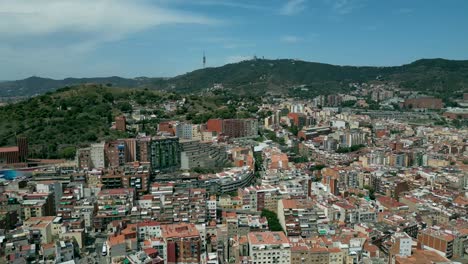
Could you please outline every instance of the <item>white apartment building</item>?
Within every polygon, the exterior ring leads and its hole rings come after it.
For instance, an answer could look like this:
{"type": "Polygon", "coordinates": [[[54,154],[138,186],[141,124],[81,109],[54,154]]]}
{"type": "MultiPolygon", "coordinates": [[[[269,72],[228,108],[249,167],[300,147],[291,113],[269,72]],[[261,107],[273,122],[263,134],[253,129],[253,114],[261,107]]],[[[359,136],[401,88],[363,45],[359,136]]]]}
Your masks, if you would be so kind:
{"type": "Polygon", "coordinates": [[[270,264],[274,263],[279,264],[287,264],[291,263],[291,247],[290,243],[288,239],[283,232],[251,232],[248,234],[249,250],[252,264],[270,264]]]}
{"type": "Polygon", "coordinates": [[[92,168],[105,168],[105,164],[104,147],[105,144],[106,143],[103,142],[99,143],[91,144],[91,148],[90,153],[91,158],[92,168]]]}

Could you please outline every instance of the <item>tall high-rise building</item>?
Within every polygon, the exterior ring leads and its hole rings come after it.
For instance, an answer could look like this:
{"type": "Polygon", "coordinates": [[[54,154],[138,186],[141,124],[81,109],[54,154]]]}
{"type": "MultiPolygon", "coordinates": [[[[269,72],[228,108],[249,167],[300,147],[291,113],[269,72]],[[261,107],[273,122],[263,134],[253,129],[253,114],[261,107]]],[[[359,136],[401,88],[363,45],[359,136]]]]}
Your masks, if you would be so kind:
{"type": "Polygon", "coordinates": [[[218,133],[219,134],[223,132],[223,119],[209,119],[207,122],[207,130],[212,131],[214,131],[218,133]]]}
{"type": "Polygon", "coordinates": [[[175,137],[154,137],[150,144],[150,160],[151,166],[153,171],[159,170],[162,171],[166,171],[177,170],[180,166],[180,151],[179,138],[175,137]]]}
{"type": "Polygon", "coordinates": [[[106,159],[108,166],[113,167],[123,166],[127,161],[127,148],[124,140],[114,140],[116,141],[111,141],[106,143],[105,146],[105,151],[106,159]]]}
{"type": "Polygon", "coordinates": [[[222,133],[227,136],[232,138],[251,137],[256,137],[258,134],[258,120],[254,119],[210,119],[207,123],[207,130],[211,131],[215,131],[218,133],[222,133]]]}
{"type": "Polygon", "coordinates": [[[136,157],[137,161],[142,162],[150,162],[150,149],[151,137],[140,137],[142,138],[137,138],[136,147],[136,157]]]}
{"type": "Polygon", "coordinates": [[[132,162],[137,161],[137,146],[136,139],[134,138],[126,138],[128,139],[124,139],[127,149],[127,160],[128,162],[132,162]]]}
{"type": "Polygon", "coordinates": [[[234,138],[247,137],[253,137],[258,135],[258,121],[255,119],[225,119],[223,122],[223,133],[227,136],[234,138]]]}
{"type": "Polygon", "coordinates": [[[91,144],[90,150],[91,166],[93,168],[105,168],[105,144],[106,143],[103,142],[99,143],[91,144]]]}
{"type": "Polygon", "coordinates": [[[62,185],[60,181],[48,181],[44,182],[41,182],[37,183],[36,188],[37,192],[40,193],[48,193],[46,194],[52,193],[54,196],[54,206],[56,211],[58,210],[60,199],[62,198],[63,192],[62,185]]]}
{"type": "Polygon", "coordinates": [[[17,144],[19,152],[19,157],[21,162],[23,162],[27,161],[29,149],[28,151],[28,141],[27,137],[17,137],[17,144]]]}
{"type": "Polygon", "coordinates": [[[179,137],[181,139],[191,140],[193,135],[192,134],[193,131],[192,130],[193,125],[189,123],[178,123],[176,126],[176,132],[175,136],[179,137]]]}
{"type": "Polygon", "coordinates": [[[90,149],[89,147],[87,148],[83,148],[77,149],[75,157],[77,166],[81,169],[91,169],[92,167],[90,155],[90,149]]]}

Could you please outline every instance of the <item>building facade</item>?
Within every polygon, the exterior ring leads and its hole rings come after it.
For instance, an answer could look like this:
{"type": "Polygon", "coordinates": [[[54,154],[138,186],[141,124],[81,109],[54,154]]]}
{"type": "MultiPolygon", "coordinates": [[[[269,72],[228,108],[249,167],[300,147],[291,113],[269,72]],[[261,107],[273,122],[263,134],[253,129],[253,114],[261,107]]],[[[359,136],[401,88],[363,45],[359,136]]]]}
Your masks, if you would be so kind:
{"type": "Polygon", "coordinates": [[[156,137],[152,139],[150,146],[151,152],[150,160],[153,171],[171,171],[179,169],[180,165],[180,149],[179,138],[175,137],[156,137]]]}

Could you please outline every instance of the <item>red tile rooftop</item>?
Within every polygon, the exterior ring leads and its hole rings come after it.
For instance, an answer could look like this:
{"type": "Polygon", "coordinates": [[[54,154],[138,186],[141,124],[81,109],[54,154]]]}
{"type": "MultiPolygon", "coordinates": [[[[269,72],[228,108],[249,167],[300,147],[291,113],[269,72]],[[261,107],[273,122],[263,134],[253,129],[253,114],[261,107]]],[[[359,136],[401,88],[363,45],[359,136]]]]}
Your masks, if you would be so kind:
{"type": "Polygon", "coordinates": [[[125,243],[125,236],[123,235],[119,235],[117,236],[112,236],[108,238],[108,244],[110,247],[120,244],[125,243]]]}
{"type": "Polygon", "coordinates": [[[328,251],[329,250],[325,247],[314,247],[310,249],[311,252],[316,253],[327,253],[328,251]]]}
{"type": "Polygon", "coordinates": [[[468,235],[468,228],[464,228],[457,230],[459,231],[461,235],[465,236],[468,235]]]}
{"type": "Polygon", "coordinates": [[[412,252],[412,256],[408,257],[404,257],[396,256],[396,263],[407,264],[420,264],[435,263],[444,262],[449,263],[449,260],[446,258],[433,251],[417,249],[412,252]]]}
{"type": "Polygon", "coordinates": [[[130,234],[136,232],[136,230],[137,224],[129,224],[125,229],[120,232],[123,234],[130,234]]]}
{"type": "Polygon", "coordinates": [[[16,146],[12,146],[14,147],[0,147],[0,153],[16,152],[19,152],[19,148],[16,146]]]}
{"type": "Polygon", "coordinates": [[[401,203],[394,199],[390,197],[384,196],[379,196],[378,198],[377,196],[377,201],[381,203],[383,206],[388,207],[394,208],[397,207],[405,206],[405,204],[401,203]]]}
{"type": "Polygon", "coordinates": [[[369,252],[377,252],[379,250],[378,247],[369,243],[365,243],[364,246],[364,250],[368,251],[369,252]]]}
{"type": "Polygon", "coordinates": [[[237,218],[237,216],[236,212],[226,212],[226,213],[225,217],[228,218],[237,218]]]}
{"type": "Polygon", "coordinates": [[[249,233],[248,234],[248,239],[251,244],[260,244],[260,245],[264,244],[268,244],[270,245],[275,244],[279,245],[280,244],[290,243],[288,239],[283,232],[251,232],[249,233]]]}
{"type": "Polygon", "coordinates": [[[55,248],[55,243],[51,243],[47,244],[41,244],[42,249],[45,250],[55,248]]]}
{"type": "Polygon", "coordinates": [[[153,200],[154,196],[150,194],[145,195],[141,196],[140,200],[153,200]]]}
{"type": "Polygon", "coordinates": [[[291,249],[291,251],[305,251],[309,250],[309,248],[306,244],[302,243],[290,243],[292,244],[291,249]]]}
{"type": "Polygon", "coordinates": [[[57,217],[55,216],[45,216],[41,217],[31,217],[24,222],[27,223],[32,223],[45,221],[46,222],[50,222],[55,221],[53,220],[57,217]]]}
{"type": "Polygon", "coordinates": [[[177,224],[163,225],[161,226],[163,237],[168,238],[173,237],[177,237],[181,238],[186,237],[199,237],[199,233],[194,224],[193,224],[179,223],[181,224],[177,224]]]}
{"type": "Polygon", "coordinates": [[[248,239],[247,236],[240,236],[238,239],[239,244],[246,244],[248,243],[248,239]]]}
{"type": "Polygon", "coordinates": [[[456,237],[452,234],[447,233],[441,230],[429,229],[425,229],[427,230],[422,231],[422,233],[425,233],[430,235],[434,237],[436,237],[442,239],[446,241],[451,241],[455,239],[456,237]]]}
{"type": "Polygon", "coordinates": [[[147,240],[144,241],[149,241],[151,244],[151,241],[156,242],[163,242],[163,238],[155,237],[153,237],[147,240]]]}
{"type": "Polygon", "coordinates": [[[332,247],[333,248],[328,248],[328,252],[333,253],[341,253],[342,252],[340,248],[332,247]]]}
{"type": "Polygon", "coordinates": [[[36,228],[46,228],[47,227],[49,223],[40,223],[34,226],[36,228]]]}
{"type": "Polygon", "coordinates": [[[138,227],[142,227],[157,226],[161,225],[161,223],[156,221],[148,221],[144,222],[138,223],[138,227]]]}
{"type": "Polygon", "coordinates": [[[153,248],[146,248],[148,249],[144,249],[144,251],[147,255],[151,255],[159,253],[158,252],[158,250],[153,248]]]}
{"type": "Polygon", "coordinates": [[[456,199],[452,202],[455,203],[461,206],[467,206],[468,204],[468,198],[466,198],[460,195],[461,196],[456,197],[456,199]]]}
{"type": "Polygon", "coordinates": [[[281,200],[284,209],[292,209],[297,208],[297,200],[292,200],[284,199],[282,200],[281,200]]]}
{"type": "Polygon", "coordinates": [[[174,185],[174,183],[172,182],[168,182],[170,183],[154,183],[150,186],[155,187],[173,187],[174,185]]]}

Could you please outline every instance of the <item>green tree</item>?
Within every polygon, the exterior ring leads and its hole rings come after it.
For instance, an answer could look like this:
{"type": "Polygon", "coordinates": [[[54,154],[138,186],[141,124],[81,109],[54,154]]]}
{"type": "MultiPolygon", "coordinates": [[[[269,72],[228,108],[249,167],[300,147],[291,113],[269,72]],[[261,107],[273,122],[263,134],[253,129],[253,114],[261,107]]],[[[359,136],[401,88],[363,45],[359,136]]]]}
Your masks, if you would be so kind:
{"type": "Polygon", "coordinates": [[[368,190],[369,194],[369,199],[374,200],[376,199],[375,194],[375,189],[372,187],[368,185],[366,185],[365,184],[364,189],[368,190]]]}
{"type": "Polygon", "coordinates": [[[103,97],[107,102],[111,102],[111,104],[114,100],[114,95],[113,97],[112,93],[108,92],[104,94],[103,97]]]}
{"type": "Polygon", "coordinates": [[[276,213],[268,210],[267,209],[263,209],[261,215],[262,217],[266,217],[267,219],[270,231],[284,231],[279,221],[276,213]]]}
{"type": "Polygon", "coordinates": [[[309,170],[313,171],[317,170],[321,170],[326,167],[326,166],[322,164],[318,164],[309,168],[311,169],[309,170]]]}
{"type": "Polygon", "coordinates": [[[93,132],[88,132],[85,136],[86,140],[89,141],[93,142],[97,140],[98,139],[97,135],[93,132]]]}
{"type": "Polygon", "coordinates": [[[132,105],[128,102],[120,102],[117,104],[117,108],[121,111],[124,112],[131,112],[132,110],[132,105]]]}
{"type": "Polygon", "coordinates": [[[74,158],[76,154],[76,147],[74,146],[67,146],[69,147],[62,148],[59,153],[59,156],[62,158],[69,159],[69,160],[74,158]]]}
{"type": "Polygon", "coordinates": [[[299,128],[295,125],[293,124],[289,129],[289,130],[294,136],[298,136],[297,135],[299,131],[299,128]]]}

